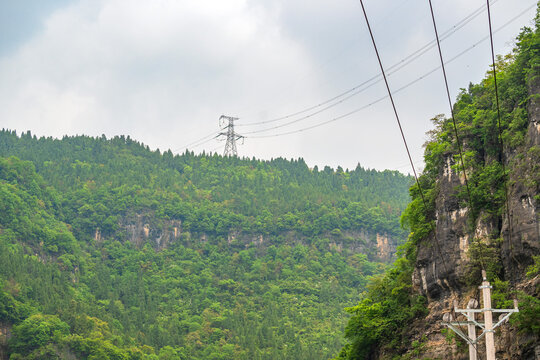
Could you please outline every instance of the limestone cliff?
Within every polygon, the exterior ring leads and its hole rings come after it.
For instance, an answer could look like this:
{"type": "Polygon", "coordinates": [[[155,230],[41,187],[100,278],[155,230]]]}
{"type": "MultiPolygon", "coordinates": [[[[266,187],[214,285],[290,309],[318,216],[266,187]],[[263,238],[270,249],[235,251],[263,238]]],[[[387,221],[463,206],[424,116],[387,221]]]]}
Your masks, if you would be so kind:
{"type": "MultiPolygon", "coordinates": [[[[466,202],[459,200],[458,192],[463,190],[465,180],[459,167],[455,166],[455,153],[449,152],[444,155],[444,162],[436,182],[438,192],[435,201],[435,231],[417,245],[417,255],[413,278],[414,291],[427,297],[428,316],[415,321],[408,330],[411,340],[422,344],[422,350],[412,357],[412,347],[406,354],[409,358],[442,359],[468,359],[467,347],[446,337],[441,324],[443,314],[450,311],[454,299],[464,308],[469,298],[478,297],[477,287],[481,280],[470,256],[473,240],[484,246],[500,267],[500,274],[513,290],[540,298],[540,277],[526,278],[526,270],[533,262],[533,257],[540,255],[540,178],[540,97],[540,78],[535,71],[528,81],[529,98],[527,106],[528,114],[528,125],[525,139],[521,145],[514,148],[507,146],[501,159],[509,173],[507,185],[508,212],[502,211],[497,214],[482,212],[478,215],[474,224],[470,224],[471,210],[466,202]]],[[[517,328],[508,323],[496,331],[497,359],[540,359],[540,340],[537,334],[518,332],[517,328]]],[[[376,358],[390,358],[395,355],[380,350],[372,356],[376,358]]],[[[480,358],[484,356],[482,343],[478,348],[480,358]]],[[[467,151],[467,139],[465,139],[464,151],[467,151]]]]}
{"type": "MultiPolygon", "coordinates": [[[[153,212],[149,211],[144,213],[133,214],[123,217],[119,223],[120,234],[119,238],[130,242],[137,247],[141,247],[147,243],[159,250],[167,248],[171,243],[179,241],[188,246],[194,242],[220,241],[204,233],[194,234],[183,230],[181,219],[159,219],[153,212]]],[[[326,239],[328,246],[340,252],[344,250],[366,254],[370,260],[388,263],[394,260],[397,247],[403,240],[385,233],[375,233],[359,229],[358,230],[340,231],[335,230],[318,236],[326,239]]],[[[275,241],[281,241],[292,245],[297,244],[308,245],[313,239],[294,231],[288,231],[278,235],[269,235],[245,233],[240,230],[231,230],[227,236],[226,240],[229,246],[239,248],[260,247],[264,248],[270,246],[275,241]]],[[[94,239],[98,242],[103,239],[99,229],[96,229],[94,239]]]]}

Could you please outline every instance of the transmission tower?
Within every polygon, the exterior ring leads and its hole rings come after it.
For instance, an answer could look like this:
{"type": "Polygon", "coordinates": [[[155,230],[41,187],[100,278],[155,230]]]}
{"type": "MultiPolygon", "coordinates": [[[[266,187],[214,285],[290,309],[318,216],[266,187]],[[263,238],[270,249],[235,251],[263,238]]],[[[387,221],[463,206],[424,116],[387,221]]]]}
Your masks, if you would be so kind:
{"type": "Polygon", "coordinates": [[[237,156],[236,140],[244,139],[244,136],[235,133],[234,128],[234,121],[239,118],[222,115],[219,119],[220,126],[226,125],[223,127],[221,127],[221,130],[226,130],[226,132],[220,132],[218,136],[226,136],[226,142],[224,152],[224,156],[237,156]]]}

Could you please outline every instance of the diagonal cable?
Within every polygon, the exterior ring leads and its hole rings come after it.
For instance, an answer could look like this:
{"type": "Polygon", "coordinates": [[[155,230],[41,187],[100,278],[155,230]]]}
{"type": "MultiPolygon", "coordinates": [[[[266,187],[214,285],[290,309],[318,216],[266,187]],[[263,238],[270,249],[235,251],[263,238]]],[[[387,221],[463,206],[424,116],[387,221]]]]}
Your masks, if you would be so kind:
{"type": "Polygon", "coordinates": [[[506,207],[506,211],[507,219],[509,227],[509,237],[510,247],[512,258],[516,261],[513,250],[512,235],[513,231],[511,218],[509,208],[508,184],[508,180],[504,160],[504,146],[502,134],[501,119],[499,99],[496,68],[494,49],[492,25],[490,7],[489,0],[487,0],[487,9],[488,19],[491,50],[493,72],[496,101],[497,112],[499,140],[500,149],[501,157],[501,162],[503,170],[504,180],[504,184],[506,207]]]}
{"type": "Polygon", "coordinates": [[[466,172],[462,149],[462,145],[459,137],[456,123],[454,113],[454,111],[451,99],[445,67],[437,29],[436,24],[433,8],[431,0],[427,0],[429,1],[430,8],[438,49],[446,90],[448,100],[450,108],[451,116],[455,135],[461,162],[463,175],[464,177],[470,208],[473,213],[473,208],[471,198],[470,190],[467,177],[466,172]]]}
{"type": "MultiPolygon", "coordinates": [[[[373,45],[384,80],[386,87],[392,106],[396,119],[399,128],[406,150],[414,175],[426,212],[428,207],[422,188],[419,182],[416,170],[410,153],[400,120],[393,98],[386,76],[385,72],[376,44],[373,34],[363,2],[363,0],[360,0],[360,2],[373,45]]],[[[448,273],[448,269],[444,258],[442,254],[438,240],[435,231],[435,240],[440,257],[443,263],[444,268],[446,273],[448,273]]]]}
{"type": "MultiPolygon", "coordinates": [[[[284,126],[288,124],[303,120],[339,104],[364,90],[356,91],[372,81],[377,80],[376,83],[382,81],[381,75],[377,74],[362,83],[331,98],[315,105],[293,113],[273,119],[255,122],[241,123],[236,126],[250,126],[267,124],[289,119],[301,114],[317,109],[343,97],[351,93],[347,98],[325,107],[324,109],[308,115],[301,118],[278,127],[284,126]]],[[[436,42],[434,39],[386,69],[387,75],[388,76],[403,68],[436,46],[436,42]]],[[[472,21],[485,11],[485,5],[482,5],[450,28],[441,34],[440,41],[443,41],[472,21]]],[[[492,0],[491,4],[495,3],[499,0],[492,0]]],[[[275,127],[267,129],[269,130],[274,129],[275,127]]],[[[369,87],[375,84],[373,82],[369,87]]]]}

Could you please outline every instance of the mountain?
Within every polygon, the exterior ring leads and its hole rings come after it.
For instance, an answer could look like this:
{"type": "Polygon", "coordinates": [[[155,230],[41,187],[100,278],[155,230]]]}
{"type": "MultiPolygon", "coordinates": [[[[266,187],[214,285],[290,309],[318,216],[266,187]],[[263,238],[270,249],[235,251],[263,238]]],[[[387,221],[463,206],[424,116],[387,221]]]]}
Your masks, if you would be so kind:
{"type": "MultiPolygon", "coordinates": [[[[425,148],[425,169],[417,184],[410,189],[412,200],[402,216],[402,221],[411,231],[402,255],[385,275],[371,283],[358,305],[349,309],[352,316],[344,332],[349,342],[341,351],[338,359],[444,359],[468,359],[468,345],[441,324],[444,313],[450,313],[455,300],[463,310],[471,297],[480,300],[478,287],[482,281],[481,271],[485,270],[493,288],[493,308],[513,308],[512,299],[517,298],[520,312],[512,315],[509,323],[498,329],[495,335],[497,359],[537,359],[540,352],[540,86],[540,6],[534,29],[524,28],[518,37],[512,54],[497,59],[498,102],[492,70],[480,84],[471,84],[461,92],[454,106],[456,127],[462,147],[460,151],[452,120],[439,115],[433,120],[435,127],[425,148]],[[498,101],[500,105],[500,126],[499,130],[498,101]]],[[[483,342],[477,346],[479,356],[485,356],[483,342]]]]}
{"type": "Polygon", "coordinates": [[[409,201],[408,189],[412,179],[392,170],[380,172],[359,167],[353,170],[309,168],[303,160],[274,159],[269,161],[186,152],[180,155],[152,150],[128,137],[87,137],[42,138],[3,129],[0,135],[0,359],[326,359],[335,355],[344,344],[341,333],[349,316],[343,309],[359,301],[371,276],[381,273],[394,258],[396,247],[408,237],[398,219],[409,201]]]}

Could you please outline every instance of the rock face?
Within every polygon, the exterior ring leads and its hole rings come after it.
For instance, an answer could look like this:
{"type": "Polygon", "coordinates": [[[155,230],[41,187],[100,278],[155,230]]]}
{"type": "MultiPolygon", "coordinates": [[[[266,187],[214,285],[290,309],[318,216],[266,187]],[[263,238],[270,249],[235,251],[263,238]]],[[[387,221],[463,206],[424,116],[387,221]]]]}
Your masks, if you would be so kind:
{"type": "MultiPolygon", "coordinates": [[[[338,234],[330,232],[317,237],[327,238],[329,248],[339,252],[346,250],[356,253],[361,253],[366,254],[371,261],[377,261],[389,263],[395,260],[396,250],[400,240],[387,234],[373,233],[361,230],[354,231],[343,231],[338,234]]],[[[243,233],[239,231],[229,232],[227,239],[227,243],[231,246],[235,246],[241,248],[247,248],[251,246],[262,248],[272,245],[272,240],[269,240],[267,236],[260,234],[255,234],[243,233]]],[[[288,231],[278,236],[286,243],[290,245],[301,244],[307,246],[311,243],[311,239],[294,231],[288,231]]],[[[202,234],[199,241],[207,241],[207,235],[202,234]]]]}
{"type": "Polygon", "coordinates": [[[447,154],[445,161],[445,166],[439,177],[439,195],[436,200],[436,232],[426,243],[421,244],[418,248],[416,269],[413,274],[413,283],[419,291],[429,299],[436,299],[449,294],[457,286],[465,271],[464,265],[467,261],[467,254],[470,238],[467,221],[469,212],[467,208],[461,208],[455,194],[455,189],[459,186],[464,185],[465,178],[459,175],[453,167],[454,163],[452,154],[447,154]]]}
{"type": "Polygon", "coordinates": [[[0,323],[0,359],[4,360],[4,359],[8,360],[8,354],[7,349],[8,341],[11,336],[11,326],[7,324],[0,323]]]}
{"type": "MultiPolygon", "coordinates": [[[[531,254],[538,254],[540,249],[540,202],[534,198],[539,194],[538,184],[540,180],[540,98],[532,95],[528,103],[529,124],[525,148],[529,150],[514,155],[511,160],[510,184],[508,197],[510,214],[510,226],[506,218],[503,224],[504,241],[502,251],[502,257],[505,271],[515,274],[524,274],[526,268],[532,263],[531,254]]],[[[540,77],[536,77],[529,83],[529,93],[539,95],[540,91],[540,77]]],[[[521,278],[514,279],[514,276],[508,275],[507,278],[518,282],[521,278]]]]}
{"type": "MultiPolygon", "coordinates": [[[[458,185],[464,185],[465,180],[460,170],[456,168],[452,153],[445,157],[446,162],[438,181],[439,192],[436,201],[436,234],[418,245],[417,260],[413,278],[414,289],[428,298],[429,315],[410,326],[411,339],[421,341],[426,334],[425,350],[420,357],[434,359],[468,359],[467,346],[458,348],[455,341],[448,341],[443,334],[441,322],[443,314],[450,311],[454,300],[459,300],[459,307],[465,307],[468,300],[478,294],[475,286],[462,280],[476,275],[470,273],[470,261],[468,251],[473,237],[485,243],[502,238],[494,256],[500,257],[504,277],[517,290],[539,298],[540,278],[526,279],[526,270],[533,262],[533,256],[540,255],[540,203],[539,199],[540,169],[540,98],[540,76],[530,81],[529,93],[533,95],[528,102],[529,122],[525,144],[520,148],[504,154],[505,167],[511,172],[508,183],[508,211],[499,216],[479,215],[474,234],[468,221],[470,209],[459,204],[456,196],[458,185]]],[[[540,340],[537,336],[520,334],[511,325],[507,324],[496,331],[497,359],[540,359],[540,340]]],[[[482,342],[478,347],[480,360],[484,355],[482,342]]],[[[377,354],[375,358],[386,358],[387,354],[377,354]]],[[[477,275],[478,286],[481,280],[477,275]]]]}
{"type": "Polygon", "coordinates": [[[180,238],[181,232],[181,220],[156,220],[153,214],[148,213],[146,214],[137,214],[133,216],[124,218],[120,223],[120,228],[124,230],[126,240],[138,247],[142,246],[145,242],[150,242],[155,248],[160,249],[166,248],[168,244],[180,238]]]}
{"type": "Polygon", "coordinates": [[[396,244],[385,234],[380,234],[376,233],[377,256],[378,258],[384,261],[388,261],[391,260],[396,250],[396,244]]]}
{"type": "MultiPolygon", "coordinates": [[[[181,220],[163,220],[157,219],[152,212],[127,216],[121,220],[119,227],[124,234],[124,239],[139,247],[149,243],[158,250],[165,248],[174,241],[182,241],[189,244],[195,241],[205,243],[212,239],[206,234],[191,234],[187,236],[183,236],[181,220]]],[[[394,258],[400,240],[387,234],[373,233],[361,230],[354,231],[332,232],[323,235],[329,240],[329,247],[338,251],[348,250],[357,253],[367,254],[370,260],[390,263],[394,258]]],[[[226,238],[227,243],[231,246],[242,248],[247,248],[251,246],[260,247],[266,247],[272,245],[265,235],[243,233],[239,231],[230,231],[226,238]]],[[[292,245],[297,244],[309,245],[310,240],[307,236],[289,230],[281,235],[285,242],[292,245]]],[[[96,228],[95,241],[101,241],[101,232],[96,228]]]]}

